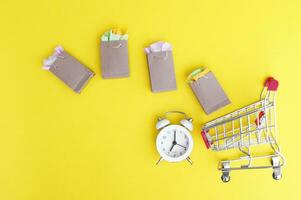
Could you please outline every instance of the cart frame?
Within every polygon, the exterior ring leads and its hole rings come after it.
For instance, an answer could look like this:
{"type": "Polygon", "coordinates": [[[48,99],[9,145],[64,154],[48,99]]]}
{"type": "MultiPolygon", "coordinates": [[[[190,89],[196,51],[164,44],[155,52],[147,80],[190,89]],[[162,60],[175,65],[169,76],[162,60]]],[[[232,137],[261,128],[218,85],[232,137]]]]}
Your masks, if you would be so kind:
{"type": "Polygon", "coordinates": [[[277,142],[278,132],[276,123],[277,119],[276,112],[276,97],[278,86],[278,81],[271,77],[269,77],[266,81],[263,89],[261,93],[260,100],[254,103],[206,123],[202,129],[201,134],[207,148],[216,151],[222,151],[230,149],[237,149],[245,155],[237,159],[220,161],[218,165],[218,170],[222,171],[222,175],[221,178],[224,183],[230,181],[230,171],[234,170],[257,169],[273,168],[273,173],[272,175],[275,180],[281,179],[282,175],[281,169],[285,163],[285,159],[281,152],[280,148],[277,142]],[[251,147],[259,145],[269,145],[273,151],[272,154],[260,156],[256,156],[252,154],[251,147]],[[259,160],[262,159],[270,159],[270,165],[257,165],[253,164],[253,160],[259,160]],[[239,163],[244,163],[247,162],[247,164],[241,164],[240,167],[232,167],[232,164],[239,163]]]}

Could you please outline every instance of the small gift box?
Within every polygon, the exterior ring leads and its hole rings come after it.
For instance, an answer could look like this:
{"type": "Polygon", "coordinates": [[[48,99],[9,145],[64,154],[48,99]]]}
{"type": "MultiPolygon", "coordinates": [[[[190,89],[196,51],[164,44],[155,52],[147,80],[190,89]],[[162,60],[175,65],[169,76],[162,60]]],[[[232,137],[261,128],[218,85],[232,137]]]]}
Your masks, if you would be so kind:
{"type": "Polygon", "coordinates": [[[81,63],[62,48],[63,47],[57,46],[55,50],[54,54],[44,60],[44,64],[43,69],[48,70],[51,72],[60,79],[67,85],[76,92],[80,93],[89,80],[94,76],[94,72],[93,72],[81,63]]]}
{"type": "Polygon", "coordinates": [[[123,32],[119,29],[111,29],[104,34],[101,39],[101,65],[102,77],[105,78],[114,78],[129,77],[129,72],[128,49],[128,35],[125,33],[121,33],[123,32]]]}
{"type": "Polygon", "coordinates": [[[231,103],[230,102],[230,101],[219,83],[212,72],[207,68],[199,68],[192,72],[189,76],[187,80],[195,95],[206,113],[209,114],[231,103]]]}
{"type": "Polygon", "coordinates": [[[159,92],[175,90],[177,89],[175,74],[174,68],[174,64],[172,51],[172,47],[169,43],[165,42],[157,42],[144,49],[145,50],[147,57],[149,72],[152,92],[159,92]]]}

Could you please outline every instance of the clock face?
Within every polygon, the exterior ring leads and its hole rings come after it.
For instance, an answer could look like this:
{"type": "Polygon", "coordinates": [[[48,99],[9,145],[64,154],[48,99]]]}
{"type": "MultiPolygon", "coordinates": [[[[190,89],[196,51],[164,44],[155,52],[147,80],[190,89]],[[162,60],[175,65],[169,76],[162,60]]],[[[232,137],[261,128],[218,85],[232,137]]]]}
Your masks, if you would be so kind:
{"type": "Polygon", "coordinates": [[[190,132],[185,128],[179,125],[169,125],[161,130],[158,135],[156,143],[158,152],[163,159],[170,162],[176,162],[184,160],[190,155],[193,147],[193,141],[190,132]]]}

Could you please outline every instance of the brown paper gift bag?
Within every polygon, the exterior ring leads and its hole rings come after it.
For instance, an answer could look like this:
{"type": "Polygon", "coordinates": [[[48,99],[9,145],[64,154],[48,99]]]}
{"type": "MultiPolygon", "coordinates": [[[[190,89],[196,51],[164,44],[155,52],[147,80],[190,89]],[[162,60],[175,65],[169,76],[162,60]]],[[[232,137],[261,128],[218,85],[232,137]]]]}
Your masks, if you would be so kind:
{"type": "Polygon", "coordinates": [[[201,105],[206,113],[209,114],[231,103],[230,102],[230,101],[219,83],[212,72],[209,72],[203,76],[195,81],[191,81],[189,84],[198,100],[201,105]]]}
{"type": "MultiPolygon", "coordinates": [[[[94,75],[94,72],[93,72],[81,63],[67,52],[60,47],[62,49],[60,53],[58,53],[60,54],[55,56],[55,61],[50,65],[46,68],[44,65],[44,69],[46,69],[53,73],[56,76],[60,79],[73,90],[78,93],[80,93],[84,87],[88,82],[94,75]]],[[[52,58],[54,57],[53,55],[52,58]]]]}
{"type": "Polygon", "coordinates": [[[119,40],[117,41],[101,41],[101,63],[102,77],[105,78],[114,78],[129,77],[129,71],[128,50],[128,41],[126,40],[119,40]]]}
{"type": "Polygon", "coordinates": [[[159,92],[175,90],[177,89],[175,74],[174,67],[174,63],[173,58],[172,51],[163,51],[161,52],[151,52],[147,54],[148,65],[150,77],[151,86],[152,92],[159,92]]]}

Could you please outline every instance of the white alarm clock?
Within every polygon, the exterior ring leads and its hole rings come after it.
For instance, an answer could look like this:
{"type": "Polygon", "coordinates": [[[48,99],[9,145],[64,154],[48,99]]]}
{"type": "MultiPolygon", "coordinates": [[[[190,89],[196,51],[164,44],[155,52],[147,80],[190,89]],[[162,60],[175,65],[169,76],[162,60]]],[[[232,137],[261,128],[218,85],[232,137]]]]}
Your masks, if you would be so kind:
{"type": "Polygon", "coordinates": [[[190,157],[189,157],[192,151],[193,147],[193,140],[191,134],[192,129],[193,131],[192,119],[187,117],[185,113],[178,111],[170,111],[165,113],[164,118],[159,118],[155,128],[159,131],[156,141],[156,145],[159,155],[160,153],[160,158],[157,164],[162,160],[165,160],[169,162],[179,162],[185,160],[192,164],[190,157]],[[185,118],[181,120],[179,124],[171,124],[167,118],[166,120],[166,115],[171,113],[175,113],[179,114],[184,115],[185,118]]]}

